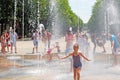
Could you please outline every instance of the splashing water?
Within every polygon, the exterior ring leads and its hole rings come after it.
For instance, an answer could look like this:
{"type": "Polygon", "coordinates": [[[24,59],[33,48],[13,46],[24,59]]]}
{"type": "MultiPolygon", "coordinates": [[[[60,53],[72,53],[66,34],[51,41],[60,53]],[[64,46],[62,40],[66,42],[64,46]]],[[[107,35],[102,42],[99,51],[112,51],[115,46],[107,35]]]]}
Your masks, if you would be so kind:
{"type": "Polygon", "coordinates": [[[120,27],[120,21],[118,9],[117,5],[115,1],[116,0],[110,0],[107,6],[106,11],[106,21],[107,19],[106,24],[108,28],[108,32],[115,32],[115,33],[120,31],[119,25],[120,27]]]}
{"type": "Polygon", "coordinates": [[[58,11],[57,4],[56,0],[50,0],[51,6],[50,4],[51,16],[53,16],[52,23],[52,28],[53,36],[52,34],[53,38],[54,39],[61,37],[62,33],[64,29],[62,27],[62,23],[60,19],[58,11]]]}

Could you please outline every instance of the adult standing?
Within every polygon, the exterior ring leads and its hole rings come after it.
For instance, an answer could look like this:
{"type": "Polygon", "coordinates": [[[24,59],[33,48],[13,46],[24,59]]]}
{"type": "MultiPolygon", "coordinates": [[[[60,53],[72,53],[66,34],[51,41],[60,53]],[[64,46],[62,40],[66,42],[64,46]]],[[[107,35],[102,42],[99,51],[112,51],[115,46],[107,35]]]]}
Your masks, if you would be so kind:
{"type": "Polygon", "coordinates": [[[44,44],[45,48],[44,47],[44,52],[46,52],[46,50],[50,48],[51,35],[51,33],[46,29],[45,31],[44,29],[42,36],[42,40],[44,44]]]}
{"type": "Polygon", "coordinates": [[[8,32],[7,31],[6,29],[4,32],[4,33],[6,41],[7,52],[9,52],[9,39],[10,37],[8,32]]]}
{"type": "Polygon", "coordinates": [[[1,36],[1,51],[3,55],[6,53],[5,49],[6,45],[6,41],[4,31],[1,36]]]}
{"type": "Polygon", "coordinates": [[[116,36],[113,34],[110,35],[111,46],[113,57],[113,65],[117,65],[118,63],[118,57],[117,59],[118,54],[118,50],[120,45],[118,40],[116,36]]]}
{"type": "MultiPolygon", "coordinates": [[[[67,55],[69,53],[73,51],[73,46],[74,36],[70,30],[68,30],[65,36],[66,46],[65,54],[67,55]]],[[[73,63],[71,58],[70,57],[70,61],[71,65],[70,63],[71,66],[70,71],[72,71],[72,67],[73,63]]]]}
{"type": "Polygon", "coordinates": [[[15,49],[15,53],[17,53],[17,49],[16,42],[18,38],[18,36],[16,32],[15,33],[15,29],[11,29],[13,30],[10,32],[10,37],[11,49],[11,53],[13,53],[13,46],[15,49]]]}
{"type": "Polygon", "coordinates": [[[73,51],[72,45],[73,47],[74,36],[71,32],[71,31],[68,30],[66,36],[65,37],[66,45],[66,49],[65,54],[69,53],[69,52],[73,51]]]}

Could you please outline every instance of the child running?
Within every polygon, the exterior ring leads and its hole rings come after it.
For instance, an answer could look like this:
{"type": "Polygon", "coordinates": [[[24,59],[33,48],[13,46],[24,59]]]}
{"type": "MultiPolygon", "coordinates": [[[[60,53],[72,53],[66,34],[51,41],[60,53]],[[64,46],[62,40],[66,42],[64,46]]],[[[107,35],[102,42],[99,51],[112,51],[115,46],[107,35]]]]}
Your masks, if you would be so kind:
{"type": "Polygon", "coordinates": [[[82,56],[85,60],[90,61],[87,57],[86,57],[80,52],[78,52],[79,47],[77,43],[75,44],[74,44],[73,48],[75,50],[68,55],[60,59],[65,59],[71,56],[72,56],[73,60],[73,64],[74,74],[74,80],[80,80],[80,72],[82,67],[81,58],[82,56]]]}

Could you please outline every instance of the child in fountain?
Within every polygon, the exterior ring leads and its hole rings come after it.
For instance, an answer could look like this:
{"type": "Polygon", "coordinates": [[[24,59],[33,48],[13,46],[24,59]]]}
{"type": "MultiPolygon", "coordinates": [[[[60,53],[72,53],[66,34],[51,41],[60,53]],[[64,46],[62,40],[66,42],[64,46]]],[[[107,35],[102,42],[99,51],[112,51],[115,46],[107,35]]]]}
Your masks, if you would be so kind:
{"type": "Polygon", "coordinates": [[[52,54],[51,56],[52,49],[55,49],[53,48],[49,48],[47,51],[48,57],[49,55],[49,60],[52,60],[52,54]]]}
{"type": "Polygon", "coordinates": [[[73,49],[75,50],[68,55],[60,59],[65,59],[71,56],[72,56],[73,60],[73,64],[74,74],[74,80],[80,80],[80,72],[82,67],[81,58],[82,56],[85,60],[90,61],[87,57],[86,57],[80,52],[78,52],[79,48],[79,45],[78,44],[74,44],[73,49]]]}
{"type": "MultiPolygon", "coordinates": [[[[59,43],[57,41],[55,46],[54,44],[51,48],[48,48],[47,53],[49,57],[49,60],[52,60],[52,54],[51,53],[53,49],[57,48],[57,52],[61,52],[60,51],[59,43]]],[[[59,58],[58,54],[57,57],[59,58]]]]}

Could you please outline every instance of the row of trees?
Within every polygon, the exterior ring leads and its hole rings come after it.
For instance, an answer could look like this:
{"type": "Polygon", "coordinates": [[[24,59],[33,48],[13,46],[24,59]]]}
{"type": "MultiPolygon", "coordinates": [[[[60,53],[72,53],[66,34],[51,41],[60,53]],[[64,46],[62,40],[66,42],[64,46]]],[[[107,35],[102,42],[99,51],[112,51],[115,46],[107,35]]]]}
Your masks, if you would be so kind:
{"type": "MultiPolygon", "coordinates": [[[[22,30],[23,32],[22,27],[24,26],[24,33],[25,31],[24,35],[26,35],[31,32],[31,31],[37,27],[38,22],[44,24],[45,26],[45,28],[51,27],[51,23],[52,23],[50,18],[53,18],[51,17],[50,17],[52,13],[51,14],[50,5],[50,0],[5,0],[1,0],[0,3],[0,30],[1,28],[0,32],[1,34],[4,29],[8,29],[9,31],[9,27],[14,27],[14,19],[15,19],[14,17],[16,16],[16,31],[17,31],[19,35],[22,35],[22,30]],[[17,5],[16,6],[16,15],[15,14],[15,1],[16,1],[17,5]],[[23,24],[24,21],[24,25],[23,24]]],[[[82,27],[83,23],[81,19],[77,17],[78,16],[74,14],[76,13],[73,13],[69,5],[68,0],[56,0],[58,5],[58,10],[61,16],[61,19],[64,24],[65,22],[66,27],[68,26],[77,27],[78,25],[78,20],[79,22],[80,27],[82,27]]]]}
{"type": "Polygon", "coordinates": [[[16,22],[16,26],[15,26],[17,31],[19,35],[22,35],[22,26],[23,22],[24,22],[24,26],[25,28],[24,30],[26,36],[28,34],[30,29],[32,28],[36,28],[37,26],[37,21],[39,17],[39,22],[41,22],[46,25],[48,24],[46,24],[47,22],[47,17],[49,16],[48,12],[49,14],[49,1],[47,0],[3,0],[1,1],[0,2],[0,22],[1,32],[5,29],[9,29],[9,27],[13,27],[14,25],[14,17],[16,16],[16,22]],[[15,1],[16,1],[17,5],[16,6],[16,15],[15,14],[15,1]],[[38,11],[38,6],[39,8],[39,14],[38,11]],[[24,11],[23,13],[23,9],[24,7],[24,11]],[[24,21],[23,20],[22,22],[23,18],[24,17],[24,21]],[[37,15],[40,14],[40,16],[37,15]],[[22,2],[24,1],[24,3],[22,2]],[[24,15],[23,14],[24,12],[24,15]]]}

